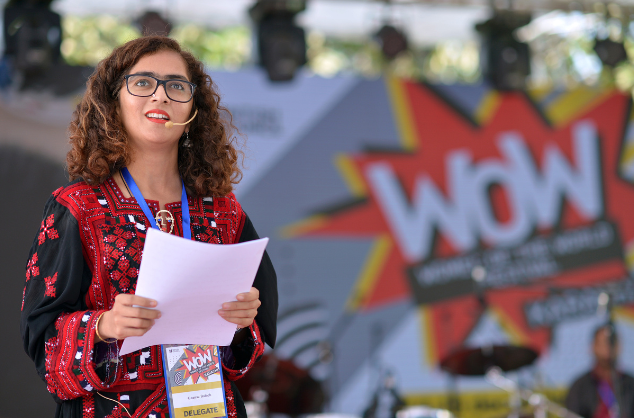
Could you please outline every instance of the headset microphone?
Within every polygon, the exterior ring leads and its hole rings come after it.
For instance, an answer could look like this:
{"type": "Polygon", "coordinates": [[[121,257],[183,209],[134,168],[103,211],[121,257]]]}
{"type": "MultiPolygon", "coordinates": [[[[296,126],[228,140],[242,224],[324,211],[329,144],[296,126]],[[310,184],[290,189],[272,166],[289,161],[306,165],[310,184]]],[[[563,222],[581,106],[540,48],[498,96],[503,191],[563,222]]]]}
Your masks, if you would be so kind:
{"type": "Polygon", "coordinates": [[[175,125],[185,125],[191,122],[197,115],[197,109],[196,109],[194,114],[187,122],[183,123],[175,123],[171,121],[167,121],[164,126],[169,129],[170,129],[175,125]]]}

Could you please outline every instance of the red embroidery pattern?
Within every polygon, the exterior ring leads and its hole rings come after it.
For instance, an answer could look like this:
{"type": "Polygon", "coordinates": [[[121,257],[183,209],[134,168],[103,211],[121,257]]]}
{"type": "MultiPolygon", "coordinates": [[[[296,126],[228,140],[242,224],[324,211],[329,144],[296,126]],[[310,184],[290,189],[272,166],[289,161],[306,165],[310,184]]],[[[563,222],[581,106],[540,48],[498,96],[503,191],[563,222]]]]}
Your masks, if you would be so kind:
{"type": "Polygon", "coordinates": [[[56,294],[55,284],[57,280],[57,273],[56,273],[52,276],[44,278],[46,285],[45,296],[48,296],[53,298],[57,295],[56,294]]]}
{"type": "Polygon", "coordinates": [[[52,369],[53,358],[57,347],[58,341],[57,337],[53,337],[46,341],[45,346],[45,356],[46,358],[45,363],[46,371],[45,378],[47,386],[48,391],[53,394],[57,394],[58,390],[56,382],[51,373],[52,369]]]}
{"type": "Polygon", "coordinates": [[[28,283],[30,279],[39,275],[39,267],[35,265],[38,260],[38,256],[35,252],[27,264],[26,273],[26,278],[25,285],[23,290],[23,294],[22,305],[21,310],[25,309],[24,308],[26,289],[26,283],[28,283]]]}
{"type": "Polygon", "coordinates": [[[38,256],[35,252],[27,264],[26,275],[26,281],[27,283],[30,279],[39,275],[39,267],[35,265],[38,260],[38,256]]]}
{"type": "MultiPolygon", "coordinates": [[[[86,387],[83,373],[75,373],[74,366],[77,359],[77,354],[82,350],[79,346],[83,339],[76,340],[78,335],[85,339],[85,331],[83,334],[79,332],[80,328],[86,328],[85,324],[87,315],[89,320],[91,315],[81,312],[66,313],[59,316],[55,323],[55,327],[57,331],[57,338],[48,340],[50,352],[46,352],[46,363],[47,383],[50,377],[51,385],[55,390],[54,394],[61,400],[73,399],[78,397],[87,395],[87,391],[92,390],[86,387]]],[[[90,369],[84,366],[81,371],[95,374],[90,369]]],[[[98,390],[104,388],[99,386],[98,390]]]]}
{"type": "Polygon", "coordinates": [[[106,270],[108,271],[111,279],[110,284],[113,287],[112,298],[121,293],[130,293],[131,290],[135,290],[142,253],[142,242],[138,239],[135,226],[130,224],[120,225],[104,227],[104,258],[106,270]]]}
{"type": "MultiPolygon", "coordinates": [[[[155,346],[143,352],[124,356],[112,381],[102,382],[92,364],[93,353],[92,335],[88,330],[93,326],[100,309],[108,309],[117,294],[134,292],[147,224],[143,225],[143,214],[133,200],[124,199],[117,194],[115,182],[110,179],[94,189],[80,181],[55,192],[57,202],[66,207],[77,220],[87,262],[93,270],[91,289],[86,297],[88,311],[61,315],[56,322],[57,337],[48,341],[46,347],[46,380],[50,391],[61,400],[83,397],[82,416],[88,418],[107,415],[128,417],[115,403],[93,395],[94,391],[106,391],[115,400],[122,393],[133,395],[138,391],[153,391],[147,399],[131,413],[137,416],[169,417],[159,348],[155,346]]],[[[238,241],[245,216],[234,195],[204,201],[200,198],[190,200],[193,234],[196,240],[217,243],[233,243],[238,241]]],[[[223,366],[227,396],[227,413],[232,418],[237,417],[234,393],[229,382],[241,376],[248,368],[232,371],[223,366]]],[[[54,218],[51,214],[42,224],[38,237],[40,245],[50,239],[59,238],[58,231],[54,229],[54,218]]],[[[251,331],[256,344],[250,365],[262,354],[263,344],[256,325],[251,331]]],[[[55,297],[57,273],[44,279],[46,296],[55,297]]],[[[33,257],[29,266],[31,279],[36,274],[37,259],[33,257]]],[[[181,215],[179,207],[173,212],[178,224],[181,215]]],[[[37,271],[38,275],[48,275],[49,271],[37,271]]]]}
{"type": "MultiPolygon", "coordinates": [[[[121,418],[125,417],[128,418],[128,414],[126,412],[125,416],[124,413],[122,409],[119,405],[115,403],[117,401],[113,400],[112,403],[113,401],[114,406],[112,411],[111,414],[105,416],[105,418],[121,418]]],[[[109,397],[112,396],[111,394],[109,397]]]]}
{"type": "Polygon", "coordinates": [[[38,242],[41,246],[45,241],[47,237],[50,239],[55,239],[59,238],[57,230],[53,228],[54,222],[54,214],[52,214],[44,220],[43,220],[40,228],[40,232],[38,238],[38,242]]]}
{"type": "Polygon", "coordinates": [[[232,388],[230,384],[225,384],[224,387],[225,391],[226,405],[227,408],[226,413],[228,418],[237,418],[237,409],[235,405],[235,399],[232,388]]]}
{"type": "Polygon", "coordinates": [[[86,418],[93,418],[95,417],[94,396],[88,396],[86,397],[85,397],[82,403],[83,409],[83,417],[86,418]]]}

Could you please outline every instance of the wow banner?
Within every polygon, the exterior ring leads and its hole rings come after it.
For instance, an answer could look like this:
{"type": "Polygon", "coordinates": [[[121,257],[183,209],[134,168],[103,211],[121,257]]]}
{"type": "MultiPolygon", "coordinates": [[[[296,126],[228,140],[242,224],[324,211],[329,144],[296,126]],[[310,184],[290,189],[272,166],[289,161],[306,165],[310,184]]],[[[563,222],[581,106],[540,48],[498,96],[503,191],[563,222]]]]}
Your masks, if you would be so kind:
{"type": "MultiPolygon", "coordinates": [[[[271,86],[255,74],[217,74],[215,79],[240,129],[249,136],[248,170],[237,194],[261,236],[271,236],[270,253],[279,275],[280,300],[279,337],[275,356],[292,360],[325,384],[332,411],[362,414],[387,373],[395,377],[398,391],[408,403],[444,407],[453,406],[461,417],[497,416],[505,410],[509,398],[480,378],[451,377],[439,368],[440,361],[459,347],[492,344],[527,346],[540,354],[536,362],[520,373],[530,386],[545,389],[553,399],[560,402],[569,383],[593,365],[590,350],[591,331],[606,318],[597,315],[597,297],[603,290],[612,293],[625,352],[634,348],[634,281],[629,277],[634,255],[634,133],[630,129],[631,109],[629,97],[618,92],[585,88],[571,91],[496,92],[485,86],[433,86],[396,79],[369,80],[301,78],[289,86],[271,86]]],[[[622,358],[622,369],[634,371],[634,359],[622,358]]]]}

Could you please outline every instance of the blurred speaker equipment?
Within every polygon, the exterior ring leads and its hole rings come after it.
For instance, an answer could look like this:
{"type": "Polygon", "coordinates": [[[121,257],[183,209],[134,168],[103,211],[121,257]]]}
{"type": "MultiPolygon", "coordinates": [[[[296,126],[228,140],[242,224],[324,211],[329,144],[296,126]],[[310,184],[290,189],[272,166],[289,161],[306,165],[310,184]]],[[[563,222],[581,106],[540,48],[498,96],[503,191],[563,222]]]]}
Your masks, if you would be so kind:
{"type": "Polygon", "coordinates": [[[491,82],[497,90],[520,90],[525,87],[527,78],[531,71],[529,46],[515,38],[514,34],[515,30],[531,22],[531,14],[525,13],[496,10],[492,18],[476,25],[476,29],[482,36],[482,68],[484,77],[491,82]]]}
{"type": "Polygon", "coordinates": [[[594,46],[594,50],[603,64],[612,67],[614,67],[621,62],[627,60],[627,53],[625,48],[623,42],[617,42],[608,38],[601,40],[597,39],[594,46]]]}
{"type": "Polygon", "coordinates": [[[24,4],[19,3],[5,7],[4,12],[4,25],[5,55],[12,58],[13,64],[16,70],[31,73],[43,72],[59,60],[61,41],[61,20],[60,15],[50,10],[47,5],[30,3],[24,4]]]}
{"type": "Polygon", "coordinates": [[[296,71],[306,63],[306,45],[304,29],[296,25],[295,16],[306,8],[306,0],[258,0],[250,10],[250,15],[257,27],[257,49],[259,57],[259,64],[264,67],[271,81],[288,81],[292,80],[296,71]]]}
{"type": "Polygon", "coordinates": [[[389,60],[396,58],[400,53],[408,49],[408,41],[403,31],[402,31],[391,25],[386,24],[376,33],[374,37],[381,47],[383,55],[389,60]]]}
{"type": "Polygon", "coordinates": [[[61,49],[62,36],[60,15],[48,9],[51,1],[47,0],[10,1],[4,10],[4,25],[5,53],[3,58],[0,62],[0,87],[4,88],[11,84],[15,84],[20,90],[47,90],[56,95],[63,95],[72,94],[83,88],[87,79],[94,69],[86,66],[68,66],[61,58],[61,49]]]}
{"type": "Polygon", "coordinates": [[[465,347],[457,349],[441,360],[440,368],[454,375],[475,376],[484,376],[490,368],[497,367],[503,371],[512,371],[531,364],[538,358],[538,353],[534,350],[528,347],[505,345],[490,345],[492,346],[474,347],[476,348],[465,347]]]}
{"type": "Polygon", "coordinates": [[[267,412],[274,414],[283,414],[293,417],[308,414],[314,414],[322,411],[325,401],[325,393],[320,382],[312,378],[307,371],[298,367],[291,361],[280,359],[271,354],[265,354],[250,370],[245,376],[235,382],[245,401],[254,402],[258,404],[265,403],[267,412]]]}
{"type": "Polygon", "coordinates": [[[396,418],[456,418],[450,411],[428,407],[423,405],[417,405],[415,406],[409,406],[404,408],[400,410],[396,413],[396,418]]]}

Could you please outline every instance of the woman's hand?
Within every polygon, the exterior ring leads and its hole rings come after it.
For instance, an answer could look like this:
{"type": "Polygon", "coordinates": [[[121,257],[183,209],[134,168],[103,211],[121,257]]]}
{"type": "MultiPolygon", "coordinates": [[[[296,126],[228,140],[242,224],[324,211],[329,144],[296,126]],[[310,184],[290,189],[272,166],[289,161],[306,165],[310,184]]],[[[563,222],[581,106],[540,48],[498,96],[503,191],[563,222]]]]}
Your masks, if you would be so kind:
{"type": "Polygon", "coordinates": [[[261,303],[259,299],[259,291],[253,286],[248,293],[242,293],[237,295],[237,301],[231,302],[227,302],[222,305],[222,309],[218,311],[219,315],[229,322],[237,324],[241,328],[247,327],[251,325],[254,319],[257,314],[257,310],[261,303]]]}
{"type": "Polygon", "coordinates": [[[157,302],[151,299],[146,298],[131,294],[120,294],[115,297],[115,302],[111,310],[104,313],[98,324],[98,333],[101,337],[106,339],[115,338],[119,340],[124,339],[130,336],[140,336],[145,334],[154,324],[156,319],[161,316],[160,311],[147,308],[153,308],[157,306],[157,302]]]}

